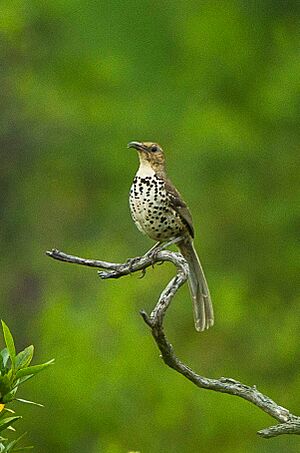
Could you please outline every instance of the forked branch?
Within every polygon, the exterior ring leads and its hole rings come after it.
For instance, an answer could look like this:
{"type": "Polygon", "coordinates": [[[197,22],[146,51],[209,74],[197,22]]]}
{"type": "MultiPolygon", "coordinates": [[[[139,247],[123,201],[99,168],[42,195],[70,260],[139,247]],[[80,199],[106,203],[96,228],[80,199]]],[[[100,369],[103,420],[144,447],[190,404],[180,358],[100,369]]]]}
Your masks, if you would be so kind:
{"type": "Polygon", "coordinates": [[[57,260],[101,269],[98,273],[101,279],[118,278],[141,270],[144,274],[146,269],[158,262],[163,262],[168,261],[174,264],[177,270],[176,274],[171,280],[161,294],[158,301],[149,316],[145,311],[141,311],[141,315],[146,323],[150,328],[155,341],[161,353],[162,358],[167,365],[184,376],[198,387],[219,392],[237,396],[247,400],[278,421],[280,423],[257,432],[261,437],[269,438],[284,434],[300,434],[300,417],[294,415],[257,390],[256,386],[251,387],[241,383],[233,379],[222,377],[218,379],[213,379],[204,377],[196,373],[177,358],[172,346],[165,335],[163,321],[167,310],[174,296],[180,287],[186,282],[189,270],[187,263],[181,254],[161,249],[156,249],[154,253],[131,259],[124,263],[114,263],[98,260],[87,259],[66,254],[55,249],[48,251],[47,255],[57,260]]]}

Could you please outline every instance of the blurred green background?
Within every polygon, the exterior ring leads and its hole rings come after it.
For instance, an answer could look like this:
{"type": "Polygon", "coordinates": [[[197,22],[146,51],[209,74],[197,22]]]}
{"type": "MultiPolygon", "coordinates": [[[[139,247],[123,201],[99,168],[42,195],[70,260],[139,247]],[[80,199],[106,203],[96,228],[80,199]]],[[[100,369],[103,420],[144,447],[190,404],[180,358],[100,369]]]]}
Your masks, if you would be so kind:
{"type": "Polygon", "coordinates": [[[163,364],[149,332],[138,313],[143,308],[149,311],[175,269],[170,265],[158,266],[139,281],[137,274],[117,281],[100,281],[95,271],[52,261],[43,252],[52,247],[83,256],[121,261],[150,249],[152,242],[137,231],[129,215],[128,191],[138,164],[135,151],[125,149],[129,140],[148,140],[161,142],[167,154],[169,175],[191,207],[196,231],[196,245],[203,262],[215,305],[216,325],[209,333],[197,334],[193,327],[191,304],[186,287],[176,296],[166,321],[167,332],[179,356],[197,371],[208,377],[230,376],[258,388],[292,411],[299,413],[300,398],[299,297],[299,245],[296,240],[299,224],[300,7],[298,1],[156,1],[18,1],[1,2],[0,30],[1,254],[1,313],[16,338],[19,349],[32,342],[36,347],[36,362],[56,357],[56,365],[23,388],[22,397],[40,401],[46,408],[16,408],[25,415],[17,430],[29,432],[28,440],[35,444],[37,452],[91,453],[156,452],[299,452],[299,438],[290,436],[269,440],[260,439],[254,433],[276,421],[241,399],[198,389],[163,364]]]}

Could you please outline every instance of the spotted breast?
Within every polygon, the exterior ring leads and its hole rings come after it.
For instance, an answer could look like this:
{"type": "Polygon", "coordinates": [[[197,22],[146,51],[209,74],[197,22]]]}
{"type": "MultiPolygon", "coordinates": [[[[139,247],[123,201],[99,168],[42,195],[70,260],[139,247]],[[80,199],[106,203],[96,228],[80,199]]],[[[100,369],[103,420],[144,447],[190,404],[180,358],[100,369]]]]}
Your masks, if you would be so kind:
{"type": "Polygon", "coordinates": [[[129,199],[131,214],[134,221],[139,230],[153,239],[157,241],[163,241],[178,236],[183,228],[183,224],[178,214],[170,206],[164,180],[160,178],[156,173],[140,175],[138,171],[131,186],[129,199]]]}

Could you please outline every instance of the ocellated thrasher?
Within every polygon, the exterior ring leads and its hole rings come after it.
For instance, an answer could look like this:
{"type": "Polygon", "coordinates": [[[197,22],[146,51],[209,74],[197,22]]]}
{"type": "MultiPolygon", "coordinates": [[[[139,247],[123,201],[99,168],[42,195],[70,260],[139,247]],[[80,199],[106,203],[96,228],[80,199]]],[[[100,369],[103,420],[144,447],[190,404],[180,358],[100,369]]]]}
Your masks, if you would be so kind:
{"type": "Polygon", "coordinates": [[[128,148],[135,148],[138,152],[140,165],[130,190],[129,202],[132,217],[138,229],[152,239],[161,243],[171,240],[178,240],[177,245],[181,253],[187,261],[189,266],[188,282],[193,303],[193,307],[195,327],[197,331],[202,331],[214,325],[214,314],[210,294],[206,280],[200,261],[193,245],[194,231],[190,212],[181,196],[166,175],[164,151],[157,143],[132,141],[128,144],[128,148]]]}

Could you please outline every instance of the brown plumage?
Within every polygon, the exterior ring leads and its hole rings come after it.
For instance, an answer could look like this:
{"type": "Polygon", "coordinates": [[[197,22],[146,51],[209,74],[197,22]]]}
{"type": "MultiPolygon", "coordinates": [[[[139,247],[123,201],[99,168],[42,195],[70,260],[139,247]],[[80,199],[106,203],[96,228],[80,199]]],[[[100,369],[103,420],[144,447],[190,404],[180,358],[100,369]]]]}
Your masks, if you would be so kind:
{"type": "Polygon", "coordinates": [[[201,264],[193,244],[194,232],[192,218],[188,208],[178,191],[166,176],[164,152],[158,144],[150,142],[130,142],[127,147],[136,149],[139,155],[140,165],[131,187],[129,200],[132,217],[139,230],[158,242],[162,242],[181,237],[183,238],[177,245],[180,251],[187,261],[190,269],[188,281],[192,299],[195,325],[197,331],[202,331],[214,325],[214,317],[210,294],[201,264]]]}

